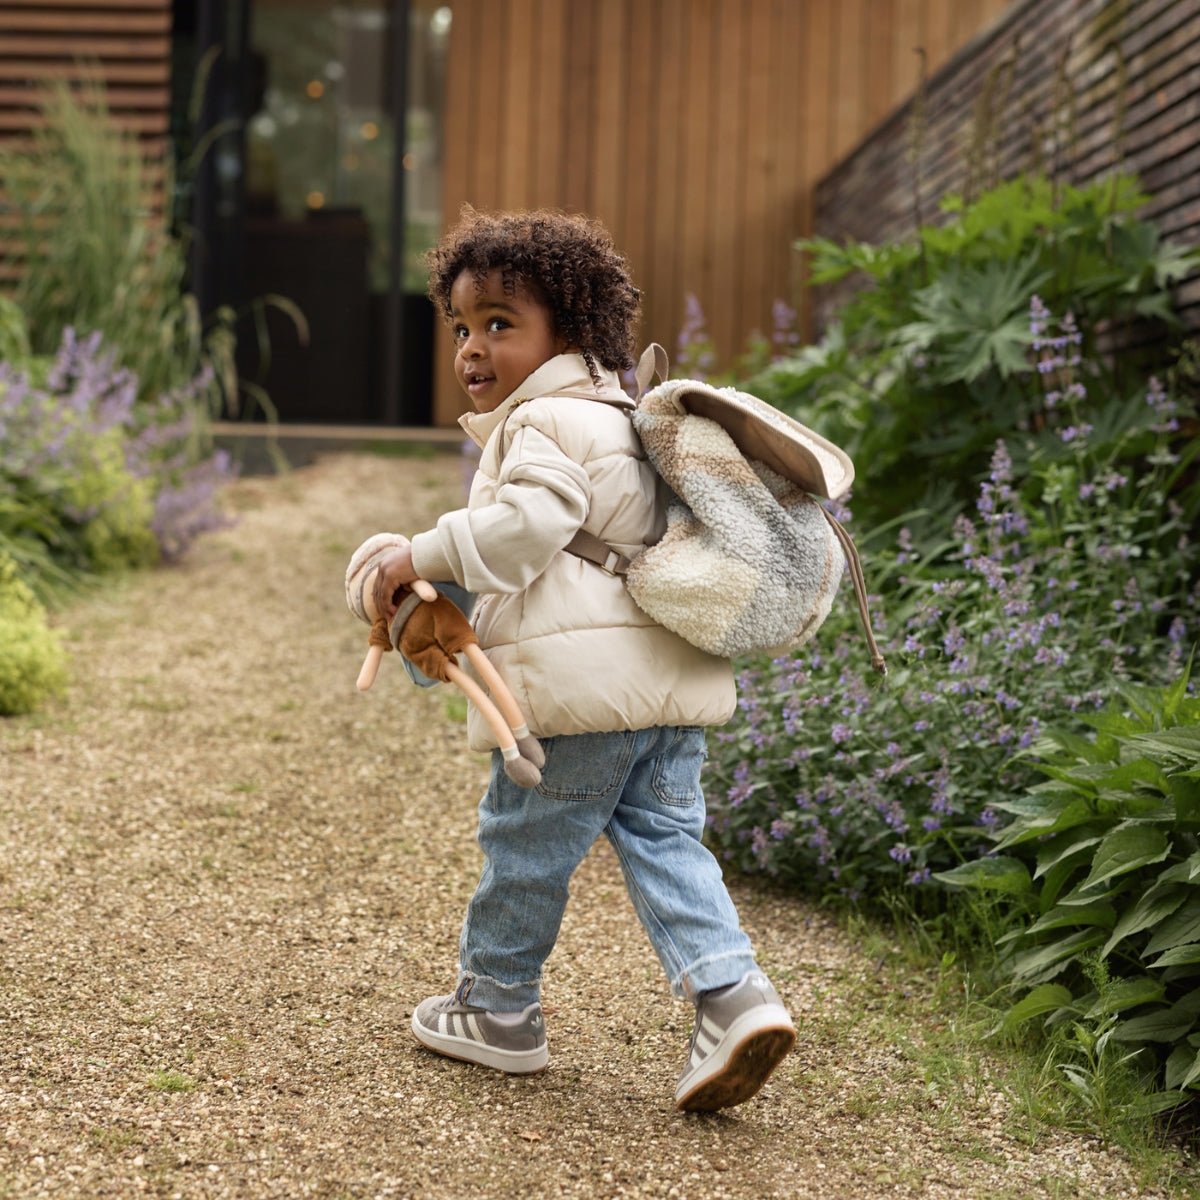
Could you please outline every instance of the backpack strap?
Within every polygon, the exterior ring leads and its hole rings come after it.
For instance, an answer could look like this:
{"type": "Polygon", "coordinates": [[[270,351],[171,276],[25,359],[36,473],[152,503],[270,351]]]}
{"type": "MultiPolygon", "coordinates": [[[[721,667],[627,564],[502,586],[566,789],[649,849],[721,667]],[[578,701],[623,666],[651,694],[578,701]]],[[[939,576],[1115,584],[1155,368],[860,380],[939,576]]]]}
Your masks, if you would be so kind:
{"type": "MultiPolygon", "coordinates": [[[[628,572],[631,560],[591,533],[581,527],[563,549],[576,556],[599,566],[611,574],[622,576],[628,572]]],[[[662,382],[666,380],[669,368],[665,350],[659,344],[650,344],[642,354],[636,369],[637,397],[639,401],[648,389],[655,373],[662,382]]]]}
{"type": "Polygon", "coordinates": [[[564,548],[567,552],[591,562],[614,575],[623,575],[627,573],[631,560],[614,549],[601,539],[581,528],[564,548]]]}
{"type": "MultiPolygon", "coordinates": [[[[865,580],[856,546],[844,528],[823,505],[818,505],[843,550],[854,591],[861,621],[870,653],[873,670],[883,675],[888,674],[886,661],[875,639],[869,610],[865,580]]],[[[631,560],[614,549],[601,539],[581,528],[564,548],[567,552],[591,562],[612,574],[620,576],[627,574],[631,560]]]]}
{"type": "Polygon", "coordinates": [[[850,536],[843,527],[824,505],[818,505],[832,529],[844,552],[855,593],[861,622],[871,655],[872,667],[881,675],[887,675],[886,662],[875,639],[870,617],[865,580],[856,546],[850,536]]]}

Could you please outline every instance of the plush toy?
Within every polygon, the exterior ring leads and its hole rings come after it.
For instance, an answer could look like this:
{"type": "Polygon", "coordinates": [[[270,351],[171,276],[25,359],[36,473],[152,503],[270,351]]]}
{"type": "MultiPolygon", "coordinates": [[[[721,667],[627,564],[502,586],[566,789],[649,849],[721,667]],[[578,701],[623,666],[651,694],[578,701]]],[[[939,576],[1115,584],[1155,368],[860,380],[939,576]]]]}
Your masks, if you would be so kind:
{"type": "Polygon", "coordinates": [[[368,651],[357,681],[358,690],[367,691],[374,681],[383,653],[394,648],[425,676],[454,684],[479,710],[493,731],[504,759],[504,769],[509,778],[522,787],[535,787],[540,781],[544,755],[506,684],[483,652],[466,617],[455,604],[424,579],[398,590],[394,597],[398,607],[390,625],[375,607],[372,591],[380,561],[386,553],[409,542],[399,534],[381,533],[369,538],[354,552],[345,574],[346,600],[352,614],[371,625],[368,651]],[[491,695],[462,670],[457,661],[458,654],[464,654],[491,695]]]}

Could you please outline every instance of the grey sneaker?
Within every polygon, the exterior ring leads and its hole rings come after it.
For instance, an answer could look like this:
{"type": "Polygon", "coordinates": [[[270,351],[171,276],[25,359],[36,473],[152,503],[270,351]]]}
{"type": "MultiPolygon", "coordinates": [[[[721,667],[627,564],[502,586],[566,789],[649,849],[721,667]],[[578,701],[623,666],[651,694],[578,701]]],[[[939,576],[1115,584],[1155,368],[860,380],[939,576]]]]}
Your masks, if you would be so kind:
{"type": "Polygon", "coordinates": [[[498,1013],[461,1003],[452,995],[428,998],[418,1005],[412,1016],[412,1031],[421,1044],[442,1055],[482,1065],[511,1074],[535,1073],[546,1068],[549,1056],[541,1007],[536,1002],[517,1013],[498,1013]]]}
{"type": "Polygon", "coordinates": [[[677,1109],[685,1111],[713,1111],[739,1104],[752,1097],[795,1043],[795,1027],[772,984],[759,971],[751,971],[735,984],[700,995],[689,1060],[680,1078],[675,1095],[677,1109]]]}

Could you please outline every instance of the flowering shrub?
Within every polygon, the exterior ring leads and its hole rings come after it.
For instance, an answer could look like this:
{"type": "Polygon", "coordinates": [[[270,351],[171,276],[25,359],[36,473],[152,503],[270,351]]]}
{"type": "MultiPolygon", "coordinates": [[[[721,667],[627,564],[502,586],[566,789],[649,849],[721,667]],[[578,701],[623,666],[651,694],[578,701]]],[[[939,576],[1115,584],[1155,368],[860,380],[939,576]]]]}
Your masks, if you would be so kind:
{"type": "MultiPolygon", "coordinates": [[[[218,368],[203,375],[204,405],[211,414],[236,403],[234,315],[224,307],[202,319],[196,299],[187,288],[187,244],[146,207],[146,155],[136,135],[112,120],[103,83],[91,79],[75,87],[61,80],[29,95],[42,109],[29,138],[0,143],[0,178],[4,178],[4,209],[10,221],[0,255],[10,254],[18,269],[13,292],[27,330],[26,339],[37,354],[54,355],[67,329],[97,331],[140,382],[140,401],[153,405],[157,397],[181,387],[196,386],[206,362],[218,368]]],[[[169,173],[165,183],[168,209],[177,198],[175,179],[169,173]]],[[[3,343],[3,316],[0,312],[0,347],[3,343]]]]}
{"type": "Polygon", "coordinates": [[[868,900],[893,887],[931,885],[931,875],[987,853],[998,817],[994,805],[1031,781],[1032,767],[1014,753],[1033,744],[1047,725],[1100,708],[1120,679],[1163,681],[1177,671],[1186,645],[1197,633],[1196,547],[1191,539],[1198,490],[1182,491],[1172,441],[1181,416],[1178,399],[1155,379],[1127,401],[1102,439],[1081,415],[1087,392],[1078,331],[1070,317],[1057,320],[1035,296],[1030,308],[1034,378],[1045,394],[1037,410],[1041,432],[1019,443],[1025,475],[1018,477],[1006,442],[995,445],[989,475],[978,486],[973,515],[959,515],[948,536],[928,526],[919,536],[902,526],[892,547],[867,550],[868,574],[887,584],[887,611],[876,622],[892,631],[884,646],[893,674],[881,685],[873,681],[851,603],[836,609],[810,650],[747,666],[739,678],[740,712],[731,729],[714,740],[709,787],[711,836],[725,858],[744,870],[762,871],[845,897],[868,900]]]}
{"type": "Polygon", "coordinates": [[[225,522],[216,505],[216,486],[229,476],[228,461],[223,454],[204,455],[197,418],[199,394],[209,385],[204,377],[161,397],[156,405],[137,404],[138,380],[130,370],[115,367],[113,354],[103,349],[99,333],[80,340],[68,329],[53,361],[32,360],[21,366],[0,362],[0,547],[35,576],[47,561],[69,571],[102,572],[179,556],[199,533],[225,522]]]}
{"type": "Polygon", "coordinates": [[[16,563],[0,550],[0,715],[14,715],[32,711],[49,696],[61,691],[65,680],[62,649],[59,637],[48,625],[45,610],[18,576],[16,563]]]}

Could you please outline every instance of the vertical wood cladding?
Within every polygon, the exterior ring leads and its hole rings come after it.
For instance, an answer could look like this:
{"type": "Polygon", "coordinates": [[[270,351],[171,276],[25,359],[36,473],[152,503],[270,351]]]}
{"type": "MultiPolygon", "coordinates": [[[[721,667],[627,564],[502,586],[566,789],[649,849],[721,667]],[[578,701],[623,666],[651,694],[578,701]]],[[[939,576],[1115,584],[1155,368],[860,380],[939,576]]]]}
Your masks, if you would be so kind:
{"type": "MultiPolygon", "coordinates": [[[[1007,9],[1007,0],[529,0],[452,0],[444,223],[453,224],[464,202],[486,210],[546,206],[586,212],[602,219],[629,260],[646,300],[641,341],[658,340],[673,352],[688,292],[698,296],[722,360],[739,353],[752,330],[770,334],[775,300],[797,301],[799,267],[791,244],[811,231],[812,192],[817,180],[915,89],[920,46],[934,68],[1007,9]]],[[[463,408],[448,367],[448,343],[440,337],[435,422],[448,425],[463,408]]]]}
{"type": "MultiPolygon", "coordinates": [[[[646,296],[642,340],[656,339],[673,351],[688,292],[698,296],[722,359],[736,355],[753,329],[770,333],[775,299],[797,300],[800,267],[791,244],[811,231],[814,187],[819,179],[912,92],[918,77],[918,46],[933,70],[1010,8],[1009,0],[449,0],[452,13],[445,140],[444,221],[452,224],[464,202],[487,209],[553,206],[592,213],[612,230],[646,296]]],[[[111,111],[163,163],[168,150],[171,0],[0,0],[0,137],[20,138],[37,122],[36,90],[42,80],[79,77],[92,62],[108,85],[111,111]]],[[[450,424],[463,406],[448,370],[448,346],[439,333],[435,423],[450,424]]],[[[1172,95],[1190,85],[1162,69],[1156,85],[1172,95]]],[[[1130,113],[1130,121],[1159,119],[1153,102],[1130,113]]],[[[1186,129],[1171,127],[1162,136],[1186,141],[1186,129]]],[[[1181,164],[1177,187],[1188,184],[1181,164]]]]}
{"type": "MultiPolygon", "coordinates": [[[[1070,183],[1081,184],[1122,166],[1136,171],[1151,198],[1144,211],[1171,238],[1190,245],[1200,240],[1200,4],[1195,0],[1020,0],[984,35],[959,52],[928,82],[916,170],[906,157],[913,100],[896,111],[817,184],[814,225],[821,236],[874,241],[905,236],[914,229],[914,190],[925,220],[934,217],[938,199],[948,191],[970,192],[1033,167],[1043,167],[1070,183]]],[[[1200,330],[1200,272],[1182,283],[1176,294],[1188,328],[1200,330]]],[[[816,315],[818,326],[836,307],[838,293],[824,292],[816,315]]]]}

